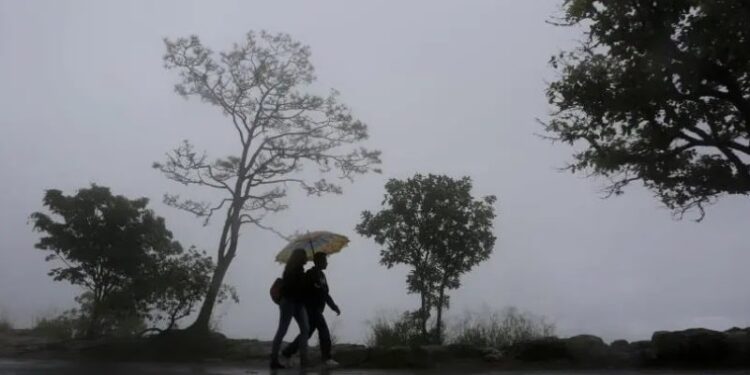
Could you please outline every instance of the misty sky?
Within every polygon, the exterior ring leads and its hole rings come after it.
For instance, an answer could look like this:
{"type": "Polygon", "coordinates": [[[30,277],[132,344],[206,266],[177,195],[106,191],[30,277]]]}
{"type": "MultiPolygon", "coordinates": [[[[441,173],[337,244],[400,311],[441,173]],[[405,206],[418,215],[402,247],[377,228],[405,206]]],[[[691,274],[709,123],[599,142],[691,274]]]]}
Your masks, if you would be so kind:
{"type": "MultiPolygon", "coordinates": [[[[353,240],[347,250],[331,258],[328,276],[333,295],[344,312],[339,319],[329,314],[336,336],[345,341],[363,341],[367,323],[379,312],[388,314],[418,307],[417,296],[405,294],[405,268],[386,269],[378,264],[378,246],[353,232],[362,210],[378,208],[387,178],[406,178],[417,172],[472,177],[476,195],[497,194],[496,247],[492,258],[464,278],[462,289],[452,292],[451,319],[469,311],[492,310],[510,306],[546,316],[563,336],[586,332],[608,338],[646,339],[655,330],[702,326],[718,329],[750,325],[750,251],[747,244],[749,199],[729,198],[710,208],[704,222],[676,221],[647,191],[634,186],[622,197],[604,200],[599,192],[605,182],[557,171],[570,158],[570,149],[538,138],[542,128],[535,120],[549,114],[544,85],[556,76],[547,63],[552,54],[575,45],[580,30],[551,26],[544,21],[560,13],[560,1],[252,1],[0,1],[0,306],[0,310],[24,327],[35,319],[73,306],[77,289],[47,278],[43,252],[32,248],[37,238],[28,222],[29,213],[40,209],[44,189],[57,188],[69,193],[95,182],[132,198],[145,196],[184,245],[193,244],[213,254],[218,240],[218,225],[201,226],[200,220],[161,203],[162,193],[178,191],[204,198],[211,195],[197,189],[182,190],[150,167],[185,138],[215,156],[227,156],[239,148],[233,128],[215,107],[174,94],[175,74],[163,68],[164,38],[198,34],[205,44],[218,52],[241,40],[248,30],[286,32],[311,47],[320,89],[337,88],[356,116],[368,124],[372,136],[366,145],[383,150],[383,175],[368,175],[345,186],[344,195],[319,198],[291,195],[291,208],[268,222],[283,231],[324,229],[346,234],[353,240]]],[[[232,337],[253,337],[270,340],[275,329],[278,308],[268,298],[268,287],[282,269],[272,258],[285,243],[273,234],[247,227],[242,234],[239,251],[226,280],[238,288],[241,304],[218,307],[222,330],[232,337]]]]}

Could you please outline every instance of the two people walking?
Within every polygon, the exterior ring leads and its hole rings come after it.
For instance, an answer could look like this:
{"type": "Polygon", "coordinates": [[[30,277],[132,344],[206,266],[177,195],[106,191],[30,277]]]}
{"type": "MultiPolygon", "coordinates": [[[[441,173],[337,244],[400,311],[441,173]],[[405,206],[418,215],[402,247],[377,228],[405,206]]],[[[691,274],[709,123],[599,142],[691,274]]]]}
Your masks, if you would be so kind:
{"type": "Polygon", "coordinates": [[[314,266],[305,272],[304,265],[307,261],[307,255],[304,249],[295,249],[286,264],[281,281],[279,308],[280,313],[279,324],[273,341],[270,365],[271,369],[281,369],[289,367],[289,359],[298,351],[300,355],[300,366],[304,368],[307,364],[307,342],[317,329],[319,337],[322,361],[329,367],[334,367],[339,364],[331,358],[331,343],[330,332],[323,313],[327,305],[340,316],[340,310],[331,297],[324,271],[327,267],[327,254],[320,252],[313,255],[314,266]],[[293,318],[297,324],[301,333],[282,352],[281,348],[282,341],[293,318]]]}

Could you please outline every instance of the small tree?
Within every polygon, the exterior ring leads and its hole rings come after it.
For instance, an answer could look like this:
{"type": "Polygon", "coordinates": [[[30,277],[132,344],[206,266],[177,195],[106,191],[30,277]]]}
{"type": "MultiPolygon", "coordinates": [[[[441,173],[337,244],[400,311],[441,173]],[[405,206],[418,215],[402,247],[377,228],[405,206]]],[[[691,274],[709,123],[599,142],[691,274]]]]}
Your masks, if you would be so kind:
{"type": "Polygon", "coordinates": [[[404,264],[412,267],[407,279],[407,288],[410,293],[420,293],[421,302],[418,314],[423,335],[429,336],[428,323],[433,307],[437,314],[434,330],[434,337],[437,342],[442,342],[443,336],[442,311],[450,305],[446,290],[457,289],[460,285],[460,277],[481,262],[489,258],[496,239],[491,230],[495,216],[493,205],[496,199],[493,195],[476,200],[471,196],[472,182],[468,176],[458,180],[446,176],[434,175],[423,176],[418,174],[406,181],[391,179],[386,184],[386,194],[383,203],[384,209],[375,214],[368,211],[362,212],[362,222],[355,228],[361,235],[374,238],[377,244],[386,246],[381,251],[381,263],[389,268],[397,264],[404,264]]]}
{"type": "Polygon", "coordinates": [[[125,197],[112,195],[108,188],[94,185],[87,189],[80,189],[75,196],[67,196],[58,190],[47,190],[43,202],[53,216],[38,211],[31,215],[35,230],[45,233],[35,247],[51,252],[45,259],[59,264],[48,273],[57,281],[66,281],[84,288],[85,292],[76,299],[81,308],[73,314],[81,317],[88,324],[83,330],[86,336],[115,334],[126,332],[131,334],[144,328],[144,319],[156,317],[165,313],[170,314],[170,328],[176,320],[190,313],[194,305],[204,296],[213,263],[209,257],[192,249],[185,252],[166,227],[164,220],[146,207],[148,202],[145,198],[130,200],[125,197]]]}
{"type": "Polygon", "coordinates": [[[379,152],[345,147],[365,140],[368,135],[366,125],[353,117],[348,107],[340,103],[336,91],[325,97],[303,92],[315,80],[314,69],[310,61],[310,50],[285,34],[249,33],[243,42],[216,56],[195,36],[165,41],[167,51],[164,58],[167,68],[180,72],[180,83],[175,86],[177,93],[185,97],[196,97],[219,108],[227,118],[228,130],[233,129],[237,138],[237,149],[228,156],[209,161],[206,155],[195,151],[192,145],[187,141],[168,155],[166,162],[153,165],[168,178],[185,185],[196,185],[217,190],[223,194],[223,198],[215,203],[199,202],[170,194],[164,195],[166,203],[204,219],[205,225],[215,212],[224,212],[217,252],[217,262],[207,294],[198,316],[191,328],[197,332],[208,332],[211,315],[221,284],[238,247],[240,230],[244,224],[253,224],[265,229],[272,229],[262,224],[265,215],[287,209],[285,202],[288,185],[297,185],[311,195],[342,192],[340,186],[325,179],[308,180],[299,173],[308,164],[317,166],[320,172],[339,171],[341,177],[348,179],[371,170],[372,166],[380,163],[379,152]]]}
{"type": "MultiPolygon", "coordinates": [[[[177,322],[193,313],[195,308],[205,295],[215,266],[213,260],[204,252],[200,252],[193,247],[179,256],[166,258],[156,264],[157,268],[153,274],[157,279],[149,281],[152,291],[149,301],[150,320],[155,324],[163,322],[163,328],[151,328],[158,331],[167,331],[177,328],[177,322]]],[[[223,285],[217,297],[217,303],[221,303],[230,297],[235,302],[239,302],[236,292],[231,286],[223,285]]]]}
{"type": "Polygon", "coordinates": [[[555,111],[546,129],[554,139],[577,146],[573,163],[568,167],[572,172],[583,171],[612,180],[607,190],[609,195],[622,193],[624,186],[640,180],[668,207],[680,216],[692,208],[698,209],[703,219],[705,205],[724,195],[750,195],[750,7],[745,0],[637,0],[631,1],[565,0],[565,23],[581,25],[586,29],[586,37],[581,46],[552,58],[552,65],[560,71],[561,77],[549,85],[547,96],[555,111]]]}

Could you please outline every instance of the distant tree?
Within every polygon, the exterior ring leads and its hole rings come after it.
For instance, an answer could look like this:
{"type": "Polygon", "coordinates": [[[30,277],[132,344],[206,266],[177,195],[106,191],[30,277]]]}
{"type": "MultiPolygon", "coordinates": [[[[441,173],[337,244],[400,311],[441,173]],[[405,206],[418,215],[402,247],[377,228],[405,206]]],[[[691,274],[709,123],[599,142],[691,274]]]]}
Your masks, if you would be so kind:
{"type": "Polygon", "coordinates": [[[742,0],[635,0],[631,1],[565,0],[564,24],[582,26],[587,36],[579,47],[552,58],[551,63],[562,75],[550,84],[547,93],[549,102],[555,109],[546,129],[553,138],[575,146],[574,162],[567,167],[574,172],[582,171],[609,179],[608,194],[620,194],[630,182],[640,181],[680,217],[690,209],[698,209],[702,220],[705,205],[724,195],[748,195],[750,191],[750,2],[742,0]]]}
{"type": "Polygon", "coordinates": [[[253,224],[261,228],[271,229],[262,223],[265,216],[288,208],[284,202],[288,185],[297,185],[310,195],[341,192],[340,186],[325,179],[314,180],[300,173],[305,166],[315,166],[322,172],[339,171],[341,177],[351,179],[354,175],[366,173],[380,163],[378,151],[345,147],[364,141],[368,135],[366,125],[353,117],[348,107],[340,103],[334,90],[326,98],[304,92],[315,80],[314,69],[310,61],[310,50],[286,34],[250,33],[243,42],[216,57],[196,36],[165,41],[167,50],[164,60],[168,69],[178,70],[181,82],[175,86],[177,93],[185,97],[196,97],[211,105],[217,106],[227,118],[228,129],[234,129],[238,141],[236,150],[228,156],[209,161],[206,155],[195,151],[192,145],[186,141],[167,156],[166,162],[153,165],[168,178],[185,185],[197,185],[217,190],[223,194],[223,198],[215,203],[200,202],[169,194],[165,195],[165,203],[204,218],[205,225],[215,212],[223,212],[222,227],[217,250],[217,262],[207,294],[197,319],[190,328],[197,332],[207,332],[213,307],[225,275],[238,247],[240,230],[244,224],[253,224]]]}
{"type": "Polygon", "coordinates": [[[443,331],[442,311],[450,305],[446,290],[457,289],[460,285],[460,277],[481,262],[489,258],[496,239],[493,233],[493,225],[495,196],[489,196],[476,200],[471,195],[472,183],[470,178],[455,179],[440,175],[417,175],[406,180],[391,179],[385,184],[386,192],[382,210],[374,214],[368,211],[362,212],[362,221],[356,227],[357,232],[366,237],[371,237],[380,245],[386,246],[381,251],[381,263],[389,268],[397,264],[404,264],[412,267],[406,281],[409,293],[420,293],[421,302],[418,314],[423,335],[429,336],[428,322],[432,308],[436,309],[436,319],[433,336],[437,342],[442,342],[443,331]]]}
{"type": "Polygon", "coordinates": [[[66,196],[59,190],[47,190],[43,203],[53,215],[35,211],[31,216],[35,230],[44,233],[35,247],[51,252],[45,259],[59,264],[48,273],[57,281],[67,281],[86,290],[77,300],[81,307],[75,314],[87,322],[84,335],[89,336],[115,334],[134,331],[145,328],[144,320],[167,313],[174,321],[189,313],[197,302],[203,298],[213,264],[210,258],[192,248],[186,252],[167,229],[164,220],[146,208],[148,200],[144,198],[132,200],[125,197],[112,195],[108,188],[93,185],[89,188],[79,190],[76,195],[66,196]]]}

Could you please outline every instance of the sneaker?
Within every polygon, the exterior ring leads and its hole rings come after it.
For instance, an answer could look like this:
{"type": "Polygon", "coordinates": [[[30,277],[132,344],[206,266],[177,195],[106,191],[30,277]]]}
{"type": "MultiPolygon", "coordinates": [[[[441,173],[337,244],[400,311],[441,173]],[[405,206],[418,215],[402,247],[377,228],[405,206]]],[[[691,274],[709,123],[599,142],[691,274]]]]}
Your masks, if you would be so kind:
{"type": "Polygon", "coordinates": [[[334,367],[338,367],[340,364],[336,361],[332,359],[329,359],[324,362],[325,366],[330,368],[334,367]]]}

